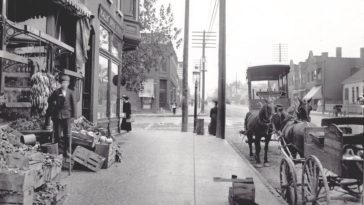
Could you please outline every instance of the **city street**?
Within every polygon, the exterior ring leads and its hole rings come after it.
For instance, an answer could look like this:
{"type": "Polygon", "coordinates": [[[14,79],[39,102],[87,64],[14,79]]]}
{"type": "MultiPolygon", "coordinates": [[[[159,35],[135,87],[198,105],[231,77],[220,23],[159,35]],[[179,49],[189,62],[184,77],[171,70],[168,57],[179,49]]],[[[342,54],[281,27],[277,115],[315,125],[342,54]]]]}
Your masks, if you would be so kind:
{"type": "MultiPolygon", "coordinates": [[[[123,149],[123,158],[121,162],[108,169],[97,173],[81,171],[75,171],[68,177],[64,171],[64,182],[68,185],[70,194],[65,204],[129,204],[181,204],[185,205],[194,204],[218,205],[223,204],[228,204],[228,189],[232,182],[213,182],[214,177],[230,178],[232,174],[242,178],[253,177],[255,185],[255,197],[258,204],[264,204],[279,205],[284,203],[266,184],[265,180],[254,170],[247,160],[243,158],[225,141],[209,135],[201,136],[195,135],[190,132],[184,133],[179,131],[180,117],[137,117],[131,133],[121,135],[116,139],[123,149]]],[[[229,119],[229,126],[238,128],[242,121],[237,113],[233,118],[229,119]]],[[[245,107],[231,107],[227,110],[235,111],[244,112],[245,107]]]]}

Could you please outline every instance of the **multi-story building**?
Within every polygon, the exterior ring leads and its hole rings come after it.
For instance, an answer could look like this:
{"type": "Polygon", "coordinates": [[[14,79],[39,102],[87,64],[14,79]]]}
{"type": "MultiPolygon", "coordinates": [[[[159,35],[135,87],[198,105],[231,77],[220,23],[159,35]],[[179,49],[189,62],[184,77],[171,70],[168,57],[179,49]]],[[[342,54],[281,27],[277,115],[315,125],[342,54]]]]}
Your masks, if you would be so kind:
{"type": "Polygon", "coordinates": [[[361,57],[359,58],[354,58],[342,57],[342,50],[338,47],[336,50],[336,57],[329,57],[327,52],[325,52],[320,55],[314,55],[311,50],[307,59],[303,62],[296,64],[291,63],[291,71],[289,79],[291,96],[298,96],[306,100],[311,99],[313,100],[313,107],[319,111],[326,110],[331,110],[334,105],[338,104],[342,104],[342,82],[351,75],[354,71],[363,66],[364,58],[364,49],[360,49],[361,57]]]}
{"type": "MultiPolygon", "coordinates": [[[[12,27],[11,31],[20,35],[14,35],[8,32],[1,41],[1,53],[7,53],[1,57],[17,63],[12,63],[8,65],[1,64],[0,74],[1,78],[0,95],[6,95],[7,88],[5,76],[15,76],[7,73],[22,70],[21,76],[29,79],[31,74],[30,69],[20,69],[20,67],[31,67],[35,64],[39,69],[53,74],[64,73],[71,76],[71,87],[75,90],[77,98],[78,116],[83,115],[88,119],[115,132],[120,119],[120,104],[121,86],[119,80],[113,83],[114,76],[121,75],[121,68],[122,52],[136,48],[140,41],[140,26],[138,21],[139,5],[139,0],[95,0],[91,1],[81,0],[41,0],[33,1],[3,0],[7,8],[1,17],[2,22],[12,27]],[[32,63],[28,64],[29,59],[32,63]]],[[[24,97],[14,97],[14,102],[8,103],[4,106],[17,112],[21,109],[28,110],[29,105],[24,97]],[[21,98],[21,103],[15,102],[21,98]]],[[[29,90],[29,85],[24,85],[21,91],[23,93],[29,90]]],[[[9,30],[9,26],[1,28],[9,30]]]]}
{"type": "Polygon", "coordinates": [[[173,46],[171,42],[167,43],[159,46],[163,47],[163,53],[159,65],[149,71],[149,72],[144,83],[144,88],[141,92],[137,93],[133,91],[128,91],[124,88],[122,89],[121,93],[128,95],[132,104],[132,110],[135,112],[161,112],[165,111],[170,110],[173,102],[179,103],[179,82],[180,82],[177,71],[178,65],[177,57],[173,46]]]}

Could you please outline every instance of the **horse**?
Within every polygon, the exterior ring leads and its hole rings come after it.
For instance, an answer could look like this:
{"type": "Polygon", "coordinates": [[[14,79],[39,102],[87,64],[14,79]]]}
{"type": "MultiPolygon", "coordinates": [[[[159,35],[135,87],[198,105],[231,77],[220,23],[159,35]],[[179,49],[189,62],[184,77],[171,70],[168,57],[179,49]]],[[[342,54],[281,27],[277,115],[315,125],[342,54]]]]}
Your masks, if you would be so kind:
{"type": "Polygon", "coordinates": [[[248,112],[245,117],[245,126],[246,134],[248,141],[250,152],[250,157],[253,157],[254,155],[252,151],[252,145],[254,142],[255,148],[255,153],[256,167],[259,168],[263,166],[260,161],[261,139],[264,138],[265,140],[264,166],[269,166],[267,154],[268,150],[268,146],[271,139],[271,135],[270,131],[271,125],[270,119],[272,115],[272,110],[273,110],[272,106],[267,101],[261,108],[258,112],[248,112]]]}
{"type": "Polygon", "coordinates": [[[295,159],[297,155],[297,152],[302,158],[304,155],[304,144],[305,128],[308,127],[315,127],[317,126],[310,122],[311,120],[309,115],[312,108],[309,104],[310,100],[306,102],[301,100],[302,99],[298,98],[299,104],[296,111],[296,118],[291,118],[286,121],[284,125],[282,131],[281,129],[282,137],[285,139],[286,143],[292,145],[288,147],[292,155],[295,159]]]}

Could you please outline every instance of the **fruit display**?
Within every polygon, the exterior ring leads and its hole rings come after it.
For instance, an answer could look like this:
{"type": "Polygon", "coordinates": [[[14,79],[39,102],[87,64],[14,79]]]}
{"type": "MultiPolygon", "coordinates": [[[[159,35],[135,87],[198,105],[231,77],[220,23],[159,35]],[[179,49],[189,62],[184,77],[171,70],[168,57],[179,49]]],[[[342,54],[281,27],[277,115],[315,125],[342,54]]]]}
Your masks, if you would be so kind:
{"type": "Polygon", "coordinates": [[[35,191],[33,205],[38,205],[57,204],[61,201],[67,196],[66,193],[66,185],[58,182],[48,182],[50,183],[46,183],[35,191]]]}
{"type": "Polygon", "coordinates": [[[58,85],[56,80],[54,76],[48,73],[40,72],[36,72],[38,73],[33,74],[31,78],[31,99],[32,107],[42,116],[44,116],[48,107],[48,98],[52,93],[55,89],[56,90],[58,85]]]}
{"type": "Polygon", "coordinates": [[[34,117],[29,119],[24,118],[20,118],[15,121],[12,122],[8,125],[12,128],[16,130],[22,131],[29,130],[39,130],[43,129],[44,125],[44,121],[42,118],[38,117],[34,117]]]}
{"type": "Polygon", "coordinates": [[[93,123],[87,120],[85,117],[81,116],[80,118],[76,119],[72,125],[72,130],[75,131],[88,130],[92,130],[96,129],[96,125],[93,123]]]}

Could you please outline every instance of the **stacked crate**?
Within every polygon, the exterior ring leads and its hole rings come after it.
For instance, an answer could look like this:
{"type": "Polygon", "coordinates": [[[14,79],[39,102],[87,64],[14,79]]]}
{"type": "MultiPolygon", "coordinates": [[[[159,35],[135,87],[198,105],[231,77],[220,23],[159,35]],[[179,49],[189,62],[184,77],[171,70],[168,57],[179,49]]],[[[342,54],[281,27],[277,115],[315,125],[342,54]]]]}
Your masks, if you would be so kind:
{"type": "Polygon", "coordinates": [[[115,159],[116,151],[113,146],[113,144],[96,144],[95,147],[95,153],[96,153],[105,158],[105,161],[103,167],[105,169],[109,168],[113,163],[114,165],[115,159]]]}

